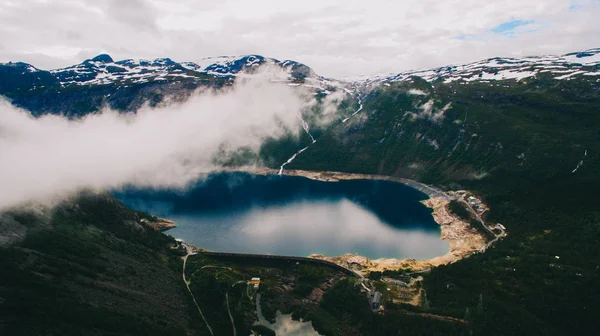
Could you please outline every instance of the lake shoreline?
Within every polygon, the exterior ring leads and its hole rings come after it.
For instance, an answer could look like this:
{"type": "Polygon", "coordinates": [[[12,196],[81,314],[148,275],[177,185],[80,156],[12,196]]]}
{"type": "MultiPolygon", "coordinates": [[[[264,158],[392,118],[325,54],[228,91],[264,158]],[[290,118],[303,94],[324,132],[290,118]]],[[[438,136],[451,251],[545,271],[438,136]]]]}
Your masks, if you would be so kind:
{"type": "MultiPolygon", "coordinates": [[[[441,240],[447,241],[450,245],[449,250],[446,254],[428,259],[418,260],[410,258],[401,259],[393,258],[386,258],[372,259],[356,254],[347,254],[340,256],[329,257],[321,254],[313,254],[308,257],[312,258],[326,260],[348,268],[353,269],[364,274],[375,271],[410,269],[414,271],[425,271],[434,267],[455,262],[483,250],[487,245],[485,236],[475,229],[467,222],[452,214],[448,208],[448,204],[455,198],[436,188],[413,180],[382,175],[377,175],[323,171],[289,170],[284,170],[282,175],[289,176],[299,176],[315,180],[329,182],[337,182],[343,180],[377,180],[397,182],[421,191],[430,198],[420,202],[432,210],[432,215],[435,221],[441,228],[441,240]]],[[[258,175],[278,175],[279,171],[275,169],[252,167],[240,167],[238,168],[223,168],[213,172],[243,172],[258,175]]]]}
{"type": "MultiPolygon", "coordinates": [[[[378,180],[395,182],[403,184],[418,190],[424,193],[430,197],[441,197],[449,200],[453,198],[449,196],[444,192],[431,186],[410,179],[394,177],[384,175],[364,174],[326,171],[289,170],[284,170],[281,175],[290,176],[298,176],[308,178],[314,180],[328,182],[338,182],[344,180],[355,180],[359,179],[368,180],[378,180]]],[[[225,168],[214,171],[215,172],[244,172],[257,175],[279,175],[279,170],[268,168],[246,167],[241,167],[239,168],[225,168]]]]}
{"type": "Polygon", "coordinates": [[[422,203],[433,210],[432,215],[441,228],[441,239],[447,241],[450,246],[449,250],[446,254],[429,259],[418,260],[411,258],[402,259],[392,258],[369,259],[369,258],[355,254],[348,254],[341,256],[329,257],[318,254],[311,255],[308,257],[330,261],[342,266],[353,269],[364,274],[376,271],[408,269],[412,271],[425,271],[438,266],[452,263],[467,257],[481,250],[486,247],[486,238],[468,223],[450,213],[448,209],[449,200],[439,197],[435,197],[422,201],[422,203]]]}

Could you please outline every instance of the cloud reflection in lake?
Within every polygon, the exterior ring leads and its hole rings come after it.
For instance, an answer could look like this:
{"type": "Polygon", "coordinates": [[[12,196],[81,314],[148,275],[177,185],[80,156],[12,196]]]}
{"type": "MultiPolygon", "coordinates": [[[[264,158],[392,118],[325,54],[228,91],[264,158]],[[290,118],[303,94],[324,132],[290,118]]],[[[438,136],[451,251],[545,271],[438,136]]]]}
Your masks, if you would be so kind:
{"type": "MultiPolygon", "coordinates": [[[[355,253],[372,258],[408,258],[425,259],[445,254],[448,250],[448,243],[441,240],[439,226],[432,221],[429,211],[413,197],[406,196],[414,191],[406,186],[390,184],[377,185],[377,193],[370,192],[373,187],[367,181],[357,184],[347,180],[329,185],[334,185],[327,197],[313,188],[315,184],[327,184],[327,182],[313,181],[306,179],[294,179],[293,184],[304,191],[301,195],[277,192],[279,199],[259,199],[247,192],[242,192],[244,182],[229,191],[235,200],[236,190],[252,200],[236,201],[226,206],[220,203],[218,209],[208,209],[205,202],[198,206],[203,211],[191,211],[190,197],[200,203],[199,195],[214,194],[213,199],[224,192],[218,185],[201,185],[186,194],[163,196],[156,194],[147,197],[144,193],[122,194],[120,198],[129,206],[174,220],[179,226],[167,233],[202,248],[218,251],[275,254],[305,256],[316,253],[332,256],[355,253]],[[388,197],[385,209],[380,211],[382,200],[378,200],[377,206],[373,206],[373,196],[382,194],[388,197]],[[394,223],[382,219],[381,213],[386,213],[383,217],[391,219],[394,223]],[[392,199],[390,195],[398,195],[400,201],[392,199]]],[[[281,186],[281,182],[254,178],[245,182],[252,184],[258,193],[270,193],[273,189],[290,190],[281,186]]]]}

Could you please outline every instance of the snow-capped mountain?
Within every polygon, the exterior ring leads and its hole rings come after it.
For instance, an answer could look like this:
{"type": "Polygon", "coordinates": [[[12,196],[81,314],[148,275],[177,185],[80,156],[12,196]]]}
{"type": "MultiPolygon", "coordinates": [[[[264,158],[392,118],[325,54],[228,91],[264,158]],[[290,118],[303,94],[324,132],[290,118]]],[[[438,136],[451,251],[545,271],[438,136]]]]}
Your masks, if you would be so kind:
{"type": "MultiPolygon", "coordinates": [[[[128,84],[137,84],[158,81],[206,80],[207,76],[226,78],[233,78],[238,76],[254,74],[260,68],[271,66],[281,70],[287,75],[285,79],[292,81],[301,81],[307,78],[317,79],[318,77],[308,66],[294,61],[282,61],[257,55],[251,55],[235,57],[212,57],[193,62],[185,62],[179,63],[167,58],[159,58],[154,60],[130,59],[115,61],[108,55],[102,54],[79,64],[63,68],[48,71],[57,78],[61,86],[76,85],[101,85],[117,83],[128,84]]],[[[7,63],[3,66],[12,66],[19,69],[23,73],[35,73],[43,71],[38,69],[31,65],[23,63],[7,63]]]]}
{"type": "MultiPolygon", "coordinates": [[[[138,59],[130,59],[115,61],[108,55],[102,54],[76,65],[48,71],[39,69],[32,65],[19,62],[0,63],[0,93],[8,97],[34,94],[40,90],[47,93],[65,89],[69,90],[91,88],[106,97],[117,94],[115,90],[129,88],[137,90],[158,90],[160,95],[167,95],[188,92],[200,87],[221,87],[231,85],[238,79],[262,77],[274,82],[279,82],[284,85],[305,87],[316,95],[328,95],[329,93],[346,86],[339,81],[318,76],[311,68],[299,62],[288,60],[282,61],[257,55],[211,57],[192,62],[176,62],[169,58],[160,58],[152,60],[138,59]]],[[[27,107],[32,102],[15,99],[13,102],[27,107]]]]}
{"type": "Polygon", "coordinates": [[[152,60],[130,59],[116,61],[108,55],[102,54],[76,65],[47,71],[39,69],[32,65],[19,62],[0,63],[0,92],[14,104],[37,113],[67,113],[74,115],[82,115],[106,106],[123,111],[134,111],[147,102],[153,106],[161,102],[166,96],[185,101],[196,89],[207,88],[221,88],[232,85],[237,81],[253,78],[261,78],[284,85],[303,88],[303,93],[325,96],[342,88],[346,89],[347,84],[317,75],[311,68],[301,63],[290,60],[283,61],[258,55],[211,57],[191,62],[177,62],[168,58],[160,58],[152,60]]]}
{"type": "Polygon", "coordinates": [[[80,115],[95,111],[104,106],[126,111],[134,111],[145,103],[157,104],[170,95],[184,100],[198,88],[207,87],[218,88],[231,85],[238,80],[266,74],[271,81],[290,86],[302,86],[317,95],[328,95],[334,91],[347,93],[346,98],[353,99],[359,86],[366,90],[361,95],[366,95],[370,88],[389,86],[394,82],[403,82],[415,77],[420,77],[432,84],[463,84],[488,83],[492,85],[508,85],[512,83],[524,83],[536,79],[549,84],[574,80],[600,84],[600,48],[558,56],[540,56],[517,58],[504,58],[498,57],[462,65],[451,65],[428,70],[408,71],[399,73],[342,80],[329,79],[318,75],[309,67],[299,62],[288,60],[283,61],[258,55],[212,57],[186,62],[177,62],[168,58],[160,58],[152,60],[134,59],[115,61],[108,55],[100,55],[73,66],[48,71],[39,69],[32,65],[19,62],[0,63],[0,95],[4,95],[14,104],[38,113],[62,113],[68,111],[74,115],[80,115]]]}
{"type": "Polygon", "coordinates": [[[545,78],[559,80],[568,80],[576,78],[586,78],[590,80],[600,81],[600,47],[580,52],[571,53],[560,56],[537,56],[518,58],[507,58],[497,57],[462,65],[454,65],[425,70],[407,71],[402,73],[360,77],[351,79],[352,81],[367,85],[376,85],[404,81],[414,76],[422,78],[429,82],[440,81],[445,83],[460,82],[510,80],[518,81],[529,78],[545,78]]]}

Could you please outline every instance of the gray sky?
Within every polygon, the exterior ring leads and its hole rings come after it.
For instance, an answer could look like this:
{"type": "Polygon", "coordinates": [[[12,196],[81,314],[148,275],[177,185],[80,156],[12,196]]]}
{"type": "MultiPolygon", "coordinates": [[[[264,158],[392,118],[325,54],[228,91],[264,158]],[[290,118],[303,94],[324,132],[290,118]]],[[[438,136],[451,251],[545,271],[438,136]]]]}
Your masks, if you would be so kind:
{"type": "Polygon", "coordinates": [[[600,0],[442,0],[317,0],[292,1],[272,0],[241,1],[237,0],[0,0],[0,62],[25,61],[45,70],[78,63],[99,53],[108,53],[116,59],[169,57],[177,61],[192,61],[209,56],[253,54],[300,61],[312,67],[320,74],[332,77],[341,77],[425,68],[472,61],[495,56],[518,56],[562,53],[600,47],[600,0]]]}

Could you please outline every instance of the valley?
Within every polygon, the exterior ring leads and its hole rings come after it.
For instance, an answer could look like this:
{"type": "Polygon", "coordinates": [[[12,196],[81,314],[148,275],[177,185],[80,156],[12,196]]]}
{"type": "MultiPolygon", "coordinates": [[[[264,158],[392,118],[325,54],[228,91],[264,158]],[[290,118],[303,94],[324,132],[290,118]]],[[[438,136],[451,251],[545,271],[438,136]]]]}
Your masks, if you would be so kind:
{"type": "MultiPolygon", "coordinates": [[[[170,59],[116,61],[104,54],[72,66],[48,71],[23,63],[0,63],[0,93],[6,100],[7,117],[16,106],[29,122],[59,120],[66,122],[65,133],[106,112],[130,117],[123,128],[134,135],[136,111],[161,111],[206,97],[224,97],[244,84],[266,81],[275,93],[281,85],[303,102],[275,132],[242,132],[218,139],[224,141],[205,149],[195,137],[169,138],[163,121],[178,120],[183,134],[207,134],[218,127],[191,128],[173,114],[141,132],[173,145],[158,161],[145,161],[161,144],[107,137],[112,152],[131,148],[123,155],[103,156],[95,152],[67,166],[51,165],[69,152],[87,154],[86,144],[64,138],[57,153],[21,166],[36,187],[62,169],[71,169],[77,192],[64,191],[52,207],[33,203],[0,211],[0,264],[7,275],[0,280],[0,332],[14,335],[149,334],[164,335],[273,334],[268,329],[281,321],[304,328],[309,323],[321,335],[549,335],[584,334],[593,329],[600,298],[598,206],[600,136],[597,127],[600,123],[600,48],[554,56],[500,57],[459,65],[344,80],[324,78],[304,64],[255,55],[177,62],[170,59]],[[151,165],[109,183],[91,183],[82,172],[103,168],[111,172],[137,161],[159,163],[156,174],[138,175],[151,165]],[[311,261],[253,257],[248,254],[312,257],[311,261]],[[271,326],[257,326],[257,293],[264,316],[271,326]],[[198,247],[198,253],[189,255],[172,236],[198,247]],[[206,171],[225,176],[217,187],[210,184],[206,171]],[[252,144],[232,145],[228,140],[235,138],[252,139],[252,144]],[[257,292],[250,289],[253,277],[262,278],[257,292]],[[201,253],[205,249],[225,254],[201,253]],[[196,151],[179,151],[192,146],[196,151]]],[[[21,148],[53,140],[37,136],[42,127],[20,132],[23,124],[0,121],[1,139],[35,139],[21,148]]],[[[30,190],[3,188],[5,197],[30,190]]],[[[5,164],[6,177],[20,170],[5,164]]],[[[249,123],[254,130],[264,123],[249,123]]]]}

